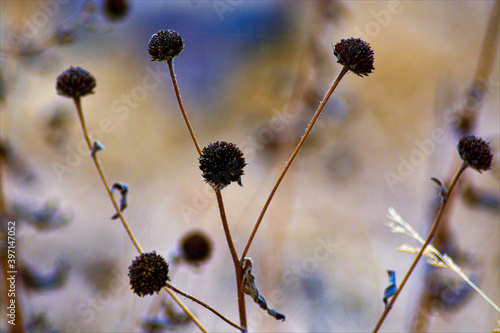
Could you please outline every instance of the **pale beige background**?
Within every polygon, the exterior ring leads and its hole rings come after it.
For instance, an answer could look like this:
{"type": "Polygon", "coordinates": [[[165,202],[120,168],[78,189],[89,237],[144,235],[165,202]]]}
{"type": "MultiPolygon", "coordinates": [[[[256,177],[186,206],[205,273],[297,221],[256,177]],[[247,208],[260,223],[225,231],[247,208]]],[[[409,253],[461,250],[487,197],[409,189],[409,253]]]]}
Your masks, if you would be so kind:
{"type": "MultiPolygon", "coordinates": [[[[124,215],[146,251],[155,250],[167,257],[185,232],[200,228],[211,236],[216,250],[210,262],[199,269],[179,267],[172,282],[237,320],[233,270],[213,195],[201,179],[196,152],[178,110],[170,80],[164,79],[122,119],[113,109],[113,103],[134,90],[157,64],[150,64],[145,47],[151,34],[162,28],[178,29],[188,47],[174,60],[184,101],[201,145],[217,140],[233,141],[249,155],[242,188],[234,184],[223,191],[228,217],[239,254],[289,152],[264,150],[265,135],[276,112],[285,113],[294,106],[287,105],[300,54],[306,43],[313,1],[261,2],[146,1],[133,3],[129,19],[112,26],[112,32],[101,34],[81,32],[74,45],[50,48],[34,63],[2,58],[2,74],[9,84],[0,115],[2,140],[7,138],[39,177],[35,187],[26,187],[8,178],[4,189],[8,201],[25,200],[39,206],[47,198],[55,199],[74,216],[68,227],[44,234],[24,225],[18,236],[20,258],[47,271],[59,257],[72,263],[68,280],[62,289],[43,293],[22,293],[25,316],[45,312],[55,328],[64,331],[75,327],[84,332],[114,332],[137,331],[155,297],[139,298],[129,290],[126,272],[132,258],[137,254],[120,223],[109,219],[114,212],[88,156],[60,178],[52,163],[65,163],[68,147],[75,148],[83,140],[75,112],[68,126],[67,141],[59,152],[48,146],[43,139],[47,131],[44,124],[56,106],[73,111],[71,101],[55,94],[55,77],[72,64],[89,70],[97,79],[96,94],[82,100],[89,128],[97,130],[102,119],[111,119],[113,129],[99,138],[106,148],[98,154],[110,182],[123,181],[130,185],[129,206],[124,215]],[[216,53],[229,50],[238,33],[226,22],[254,11],[263,16],[272,10],[280,12],[286,25],[272,36],[253,36],[248,48],[239,47],[228,69],[216,53]],[[203,93],[190,91],[191,80],[206,79],[213,70],[226,72],[224,77],[203,86],[203,93]],[[174,10],[185,31],[160,18],[174,10]],[[188,24],[202,17],[214,23],[214,27],[188,24]],[[216,8],[221,2],[231,7],[221,18],[216,8]],[[192,45],[205,39],[204,50],[192,45]]],[[[254,259],[254,271],[260,290],[274,308],[288,316],[284,323],[274,321],[247,298],[250,331],[303,332],[307,331],[370,332],[383,310],[382,295],[387,283],[386,269],[396,270],[399,282],[414,257],[395,251],[401,243],[417,244],[404,235],[392,234],[384,224],[387,208],[392,206],[424,236],[428,226],[430,201],[437,192],[429,177],[445,178],[455,157],[456,138],[439,115],[459,105],[474,73],[492,1],[459,1],[395,2],[396,10],[382,26],[379,13],[393,7],[387,1],[341,1],[341,17],[323,28],[319,52],[325,60],[317,87],[321,96],[340,69],[331,51],[331,45],[344,38],[365,33],[375,52],[375,73],[362,79],[350,73],[343,79],[305,147],[279,189],[249,254],[254,259]],[[444,128],[447,138],[407,177],[391,189],[385,178],[386,172],[397,173],[398,165],[419,147],[414,142],[429,139],[434,128],[444,128]],[[328,241],[333,244],[328,255],[319,246],[328,241]]],[[[498,213],[478,210],[457,202],[453,209],[453,232],[461,249],[474,255],[482,278],[481,287],[498,305],[500,301],[499,248],[500,227],[498,213]]],[[[476,294],[460,310],[434,316],[430,328],[434,332],[483,332],[493,330],[500,315],[476,294]]],[[[386,321],[382,331],[400,332],[408,329],[422,285],[423,266],[421,262],[386,321]]],[[[492,77],[491,93],[481,112],[476,133],[491,140],[496,149],[499,145],[499,70],[497,61],[492,77]]],[[[8,32],[41,10],[35,1],[3,1],[2,6],[2,44],[8,32]]],[[[471,170],[465,171],[477,186],[499,196],[499,164],[496,156],[494,169],[481,175],[471,170]]],[[[230,327],[201,307],[185,301],[210,331],[233,331],[230,327]]],[[[319,99],[299,119],[293,116],[288,125],[298,122],[293,140],[297,141],[319,99]]],[[[49,32],[78,6],[61,3],[61,13],[40,32],[49,32]]],[[[277,138],[286,130],[272,130],[270,135],[277,138]]]]}

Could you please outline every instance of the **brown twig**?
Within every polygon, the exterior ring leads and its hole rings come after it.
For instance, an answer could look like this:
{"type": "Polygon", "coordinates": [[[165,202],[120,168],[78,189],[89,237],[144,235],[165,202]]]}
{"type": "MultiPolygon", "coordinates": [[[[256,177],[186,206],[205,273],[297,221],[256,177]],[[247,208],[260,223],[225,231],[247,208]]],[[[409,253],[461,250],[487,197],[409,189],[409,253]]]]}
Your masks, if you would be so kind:
{"type": "Polygon", "coordinates": [[[238,300],[238,304],[240,319],[240,325],[246,329],[247,326],[246,321],[246,316],[245,301],[243,289],[243,278],[242,265],[240,261],[236,252],[230,231],[226,216],[222,197],[220,188],[216,187],[215,190],[216,195],[222,222],[227,242],[229,247],[235,270],[236,276],[237,290],[238,300]]]}
{"type": "Polygon", "coordinates": [[[190,134],[197,150],[199,155],[202,155],[202,151],[197,140],[187,115],[183,104],[178,86],[173,67],[173,63],[172,59],[171,59],[167,61],[171,78],[174,88],[177,100],[181,111],[185,122],[188,128],[190,134]]]}
{"type": "MultiPolygon", "coordinates": [[[[116,211],[119,218],[129,237],[133,243],[139,253],[143,252],[142,248],[124,218],[109,186],[96,155],[97,154],[91,154],[92,159],[99,174],[101,180],[106,189],[108,195],[116,211]]],[[[92,151],[92,145],[86,127],[81,105],[81,101],[80,97],[75,97],[74,101],[82,128],[84,137],[88,147],[90,153],[92,151]]]]}
{"type": "MultiPolygon", "coordinates": [[[[107,182],[99,162],[95,154],[90,154],[101,179],[103,183],[115,209],[119,218],[129,237],[139,253],[143,253],[142,248],[138,242],[128,224],[124,218],[107,182]]],[[[85,123],[85,122],[81,105],[81,100],[79,97],[75,97],[74,100],[79,118],[82,128],[84,137],[90,152],[92,152],[92,146],[85,123]]],[[[201,324],[198,320],[187,308],[171,291],[167,289],[167,291],[171,296],[174,300],[184,311],[191,319],[203,332],[207,332],[205,328],[201,324]]]]}
{"type": "Polygon", "coordinates": [[[212,307],[199,299],[182,291],[171,284],[167,282],[167,287],[164,288],[168,288],[182,296],[187,298],[196,303],[197,303],[212,312],[220,318],[230,325],[243,332],[246,332],[246,329],[238,325],[227,318],[212,307]]]}
{"type": "Polygon", "coordinates": [[[303,145],[305,141],[316,121],[331,95],[337,86],[340,81],[349,70],[345,65],[331,86],[323,99],[320,104],[300,141],[287,162],[283,170],[275,184],[260,214],[251,234],[241,257],[241,261],[244,259],[247,253],[264,216],[271,201],[280,184],[294,159],[303,145]]]}
{"type": "Polygon", "coordinates": [[[372,332],[375,333],[379,330],[386,317],[406,283],[423,254],[427,246],[431,241],[435,234],[440,222],[444,212],[445,207],[452,192],[460,176],[467,167],[469,165],[464,161],[457,171],[451,182],[447,191],[442,198],[442,202],[434,222],[427,238],[425,242],[420,249],[417,255],[409,269],[395,293],[389,303],[386,307],[376,326],[372,332]]]}
{"type": "MultiPolygon", "coordinates": [[[[458,125],[463,134],[472,134],[480,111],[487,94],[489,87],[490,77],[495,63],[498,57],[498,53],[499,43],[498,43],[500,19],[500,0],[497,0],[493,7],[483,41],[480,55],[478,61],[474,77],[466,94],[464,103],[463,114],[459,114],[461,119],[458,125]]],[[[426,274],[426,280],[432,279],[425,286],[420,298],[417,313],[411,325],[410,331],[415,332],[426,332],[428,328],[429,318],[432,311],[432,301],[434,300],[431,289],[433,284],[437,282],[435,275],[428,276],[432,272],[428,270],[426,274]]],[[[450,212],[448,208],[448,213],[445,213],[440,224],[441,226],[436,233],[434,245],[439,251],[443,251],[449,244],[451,239],[450,212]]],[[[456,156],[453,161],[447,179],[452,179],[454,173],[461,160],[456,156]]],[[[456,198],[456,195],[451,198],[456,198]]]]}

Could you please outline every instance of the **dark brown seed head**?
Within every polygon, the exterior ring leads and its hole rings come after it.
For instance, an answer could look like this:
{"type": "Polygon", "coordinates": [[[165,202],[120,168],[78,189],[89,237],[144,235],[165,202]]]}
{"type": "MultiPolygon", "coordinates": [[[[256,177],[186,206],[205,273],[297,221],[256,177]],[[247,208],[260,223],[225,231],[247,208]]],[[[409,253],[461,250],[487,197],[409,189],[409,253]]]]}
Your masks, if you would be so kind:
{"type": "Polygon", "coordinates": [[[349,70],[362,77],[364,75],[366,76],[373,72],[374,55],[373,51],[368,43],[358,38],[351,38],[347,39],[343,39],[333,47],[334,54],[337,58],[340,64],[347,67],[349,70]]]}
{"type": "Polygon", "coordinates": [[[185,48],[181,35],[177,32],[172,30],[161,30],[155,34],[153,34],[148,44],[148,52],[152,58],[151,57],[151,61],[167,61],[179,55],[181,51],[185,48]]]}
{"type": "Polygon", "coordinates": [[[241,177],[244,173],[243,169],[246,164],[241,150],[235,144],[222,141],[213,143],[211,143],[203,149],[202,154],[199,158],[200,166],[199,166],[205,181],[214,187],[221,189],[227,186],[235,180],[241,186],[241,177]]]}
{"type": "Polygon", "coordinates": [[[210,239],[203,233],[199,231],[194,231],[184,236],[180,243],[180,247],[182,252],[182,256],[184,260],[188,263],[193,264],[198,264],[202,263],[207,260],[210,256],[212,251],[212,245],[210,239]]]}
{"type": "Polygon", "coordinates": [[[87,71],[79,67],[71,67],[58,76],[56,86],[57,93],[63,96],[72,98],[79,97],[94,93],[93,90],[96,85],[96,81],[94,77],[87,71]]]}
{"type": "Polygon", "coordinates": [[[169,267],[164,258],[154,251],[149,253],[143,253],[135,258],[129,268],[129,277],[132,291],[141,297],[150,294],[158,293],[166,284],[169,279],[168,275],[169,267]]]}
{"type": "Polygon", "coordinates": [[[129,11],[129,5],[127,0],[105,0],[103,3],[103,9],[104,13],[109,20],[113,21],[117,21],[122,19],[125,18],[129,11]]]}
{"type": "Polygon", "coordinates": [[[475,169],[480,172],[489,170],[491,167],[493,156],[490,149],[489,142],[471,135],[468,135],[461,137],[458,143],[457,148],[458,153],[462,160],[468,164],[471,168],[475,169]]]}

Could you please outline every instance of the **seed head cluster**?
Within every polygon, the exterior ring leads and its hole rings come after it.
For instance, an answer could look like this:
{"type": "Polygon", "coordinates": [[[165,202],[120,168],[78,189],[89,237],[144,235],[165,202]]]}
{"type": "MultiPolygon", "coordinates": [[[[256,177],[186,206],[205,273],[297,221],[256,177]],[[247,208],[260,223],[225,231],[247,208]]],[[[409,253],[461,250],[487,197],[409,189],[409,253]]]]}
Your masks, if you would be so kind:
{"type": "Polygon", "coordinates": [[[156,33],[152,35],[148,44],[148,52],[151,57],[151,61],[167,61],[179,55],[181,51],[185,48],[181,35],[177,32],[172,30],[161,30],[156,33]]]}
{"type": "Polygon", "coordinates": [[[210,144],[202,150],[202,154],[199,158],[200,168],[202,175],[206,182],[213,186],[215,188],[221,189],[229,185],[230,183],[235,181],[242,186],[241,177],[244,173],[243,169],[246,165],[245,160],[241,151],[235,144],[222,141],[218,141],[210,144]]]}
{"type": "Polygon", "coordinates": [[[493,156],[490,149],[489,142],[477,137],[470,135],[465,136],[461,137],[458,143],[457,148],[458,153],[462,160],[468,164],[472,168],[480,172],[489,170],[491,167],[493,156]]]}
{"type": "Polygon", "coordinates": [[[93,90],[96,85],[96,81],[94,77],[87,71],[79,67],[71,67],[66,70],[57,77],[56,89],[58,94],[68,97],[73,98],[81,97],[90,94],[94,93],[93,90]]]}
{"type": "Polygon", "coordinates": [[[129,268],[129,276],[131,288],[133,292],[140,296],[151,295],[159,292],[162,288],[166,286],[166,283],[169,279],[168,275],[169,267],[164,258],[154,251],[149,253],[143,253],[135,258],[129,268]]]}
{"type": "Polygon", "coordinates": [[[185,235],[181,241],[180,245],[183,257],[186,262],[192,264],[199,264],[205,261],[210,257],[212,250],[212,245],[210,239],[203,233],[199,231],[194,231],[186,235],[185,235]]]}
{"type": "Polygon", "coordinates": [[[373,66],[374,60],[374,53],[369,44],[366,42],[358,38],[351,38],[347,39],[343,39],[333,47],[333,51],[338,60],[341,65],[346,66],[349,70],[362,77],[363,75],[367,76],[375,70],[373,66]]]}

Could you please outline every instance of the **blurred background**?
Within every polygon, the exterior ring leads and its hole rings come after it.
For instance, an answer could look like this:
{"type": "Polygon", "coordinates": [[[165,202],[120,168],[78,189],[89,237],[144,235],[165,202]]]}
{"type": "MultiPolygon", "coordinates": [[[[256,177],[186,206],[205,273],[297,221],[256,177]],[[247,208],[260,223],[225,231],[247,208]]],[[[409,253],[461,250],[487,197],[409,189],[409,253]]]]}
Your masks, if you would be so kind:
{"type": "MultiPolygon", "coordinates": [[[[490,141],[495,155],[493,169],[481,174],[469,168],[454,195],[434,244],[450,255],[496,304],[500,303],[499,132],[498,1],[201,1],[1,1],[1,70],[0,74],[1,190],[5,205],[2,220],[17,220],[17,261],[21,271],[17,286],[23,319],[30,332],[62,332],[197,331],[163,290],[158,296],[138,297],[128,287],[128,267],[137,253],[120,222],[109,218],[115,213],[86,149],[72,100],[55,94],[56,77],[70,66],[81,66],[97,79],[95,94],[81,99],[90,134],[107,148],[98,154],[109,182],[126,182],[130,188],[125,217],[145,251],[154,251],[171,260],[171,283],[206,302],[236,322],[238,318],[234,272],[213,192],[201,178],[195,149],[178,108],[166,63],[152,63],[146,49],[150,36],[161,29],[174,29],[182,35],[186,49],[173,61],[183,100],[201,147],[218,140],[234,142],[244,153],[247,161],[242,188],[235,184],[223,189],[226,211],[237,251],[241,254],[266,198],[327,89],[340,70],[331,47],[343,38],[358,37],[369,42],[375,53],[375,72],[364,78],[349,73],[338,86],[274,198],[248,254],[259,290],[273,308],[286,315],[286,322],[276,321],[247,297],[248,324],[250,332],[371,332],[384,309],[383,294],[388,283],[386,270],[395,270],[398,284],[408,269],[415,255],[396,251],[399,244],[420,245],[404,234],[395,234],[385,225],[388,207],[394,207],[425,239],[439,204],[438,188],[429,178],[437,177],[447,184],[460,162],[455,151],[459,136],[469,132],[490,141]],[[207,235],[213,250],[208,262],[194,266],[177,261],[180,240],[193,229],[207,235]]],[[[499,313],[454,274],[421,261],[382,327],[382,331],[485,332],[498,328],[499,313]]],[[[205,309],[185,299],[187,305],[210,332],[230,332],[235,330],[205,309]]],[[[2,315],[1,332],[11,329],[2,315]]]]}

